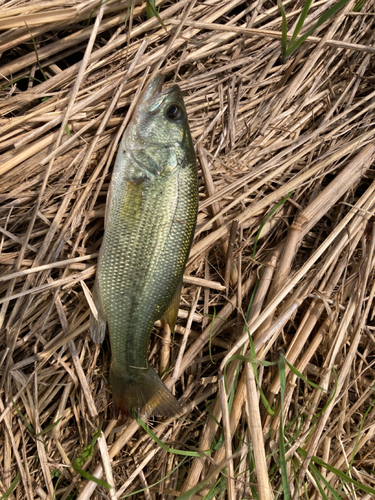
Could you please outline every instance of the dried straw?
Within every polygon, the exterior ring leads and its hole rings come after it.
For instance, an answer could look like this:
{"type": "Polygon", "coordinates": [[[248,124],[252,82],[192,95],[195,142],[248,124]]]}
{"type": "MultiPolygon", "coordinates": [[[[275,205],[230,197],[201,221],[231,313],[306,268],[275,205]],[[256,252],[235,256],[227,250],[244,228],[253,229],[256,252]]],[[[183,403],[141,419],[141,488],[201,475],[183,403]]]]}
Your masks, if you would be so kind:
{"type": "MultiPolygon", "coordinates": [[[[373,11],[367,2],[358,13],[353,0],[315,31],[283,65],[281,61],[281,14],[275,2],[232,0],[156,2],[158,16],[146,17],[146,3],[131,0],[26,2],[3,0],[0,11],[0,177],[0,308],[1,342],[0,353],[0,494],[3,498],[65,500],[133,497],[168,500],[189,492],[190,498],[271,499],[288,487],[292,499],[333,497],[333,493],[350,498],[374,498],[373,454],[375,430],[372,389],[374,376],[374,312],[375,184],[372,166],[375,150],[372,117],[375,108],[373,11]],[[164,448],[132,421],[126,423],[114,421],[108,375],[111,354],[107,340],[100,349],[91,342],[88,329],[92,287],[103,230],[107,192],[118,143],[144,85],[155,72],[164,74],[167,86],[178,82],[184,94],[199,165],[199,209],[196,233],[184,279],[175,335],[157,322],[150,344],[150,363],[168,373],[164,379],[183,405],[181,417],[154,423],[153,431],[164,448]],[[103,431],[84,458],[83,469],[112,485],[110,490],[81,476],[76,463],[98,429],[103,431]],[[275,364],[284,352],[287,364],[284,372],[275,364]]],[[[305,2],[284,2],[290,40],[305,2]]],[[[304,23],[303,32],[312,26],[334,1],[314,3],[304,23]]]]}

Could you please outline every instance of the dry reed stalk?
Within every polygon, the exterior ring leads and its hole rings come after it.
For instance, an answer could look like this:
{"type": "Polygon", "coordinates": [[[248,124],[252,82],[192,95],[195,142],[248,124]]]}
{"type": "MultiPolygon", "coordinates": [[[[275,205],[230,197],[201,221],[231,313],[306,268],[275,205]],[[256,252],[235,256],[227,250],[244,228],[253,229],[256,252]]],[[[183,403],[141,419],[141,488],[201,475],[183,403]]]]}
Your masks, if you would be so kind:
{"type": "MultiPolygon", "coordinates": [[[[0,366],[1,374],[0,407],[0,497],[5,495],[19,471],[20,477],[9,498],[116,498],[145,488],[138,496],[152,499],[174,497],[201,484],[191,498],[226,496],[235,499],[253,496],[257,488],[267,499],[281,484],[280,472],[267,476],[267,470],[280,471],[280,374],[275,367],[262,366],[256,371],[264,398],[258,396],[251,366],[236,358],[227,368],[226,379],[230,393],[218,392],[220,375],[228,359],[248,343],[247,323],[259,359],[274,361],[283,349],[289,362],[323,389],[310,385],[287,367],[283,407],[287,478],[292,498],[300,498],[302,482],[310,499],[330,491],[313,470],[315,456],[364,485],[375,487],[371,475],[374,436],[372,394],[374,340],[373,307],[375,185],[372,171],[374,132],[371,118],[374,109],[372,12],[367,4],[356,14],[353,1],[323,25],[284,64],[280,63],[281,18],[277,5],[239,0],[157,2],[165,29],[156,16],[146,19],[146,2],[83,1],[66,5],[59,0],[36,2],[3,1],[0,17],[0,110],[0,173],[2,186],[0,211],[0,366]],[[154,433],[171,448],[184,452],[212,449],[209,455],[185,458],[163,450],[133,422],[117,427],[111,416],[111,395],[106,379],[110,357],[107,343],[99,351],[87,337],[90,296],[104,221],[106,195],[118,143],[146,80],[157,71],[165,75],[167,84],[178,83],[183,90],[200,167],[199,176],[200,204],[196,234],[185,277],[175,337],[171,336],[164,365],[159,355],[161,343],[157,335],[151,340],[150,359],[155,368],[173,368],[165,381],[184,405],[183,418],[156,423],[154,433]],[[104,430],[93,455],[84,465],[95,477],[104,477],[114,488],[108,492],[93,482],[84,482],[71,466],[102,421],[104,430]],[[248,464],[253,456],[258,484],[248,464]],[[249,429],[260,428],[249,439],[249,429]],[[267,413],[265,398],[274,411],[267,413]]],[[[322,475],[333,489],[361,499],[372,497],[323,467],[319,466],[322,475]]],[[[304,5],[286,0],[285,6],[290,38],[304,5]]],[[[303,28],[311,28],[328,5],[318,1],[311,7],[303,28]]]]}
{"type": "Polygon", "coordinates": [[[268,470],[266,460],[265,451],[259,407],[258,408],[259,402],[255,378],[252,365],[246,364],[245,370],[246,374],[247,402],[247,408],[251,438],[254,450],[254,459],[257,476],[257,488],[260,500],[271,500],[273,496],[269,481],[268,470]]]}
{"type": "Polygon", "coordinates": [[[225,449],[227,464],[227,478],[228,490],[227,492],[229,500],[235,500],[234,468],[232,454],[232,438],[230,430],[230,426],[228,406],[226,400],[226,394],[224,378],[222,375],[219,377],[218,386],[220,399],[220,403],[222,411],[225,449]]]}
{"type": "MultiPolygon", "coordinates": [[[[374,144],[369,144],[333,181],[330,185],[322,191],[306,209],[299,213],[297,220],[292,224],[288,232],[288,236],[284,246],[277,271],[275,275],[269,295],[269,301],[271,301],[284,282],[290,272],[292,261],[296,253],[297,246],[303,237],[341,197],[351,186],[356,184],[361,177],[365,174],[364,166],[370,162],[375,149],[374,144]]],[[[258,332],[259,335],[268,328],[272,321],[272,316],[270,316],[258,332]]]]}

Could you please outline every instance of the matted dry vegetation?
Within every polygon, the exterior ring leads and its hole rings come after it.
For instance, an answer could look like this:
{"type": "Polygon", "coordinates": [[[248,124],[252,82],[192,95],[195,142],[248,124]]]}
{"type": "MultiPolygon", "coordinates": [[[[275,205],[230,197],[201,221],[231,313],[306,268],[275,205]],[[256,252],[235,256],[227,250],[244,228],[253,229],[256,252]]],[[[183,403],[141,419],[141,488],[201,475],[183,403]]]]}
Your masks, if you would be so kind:
{"type": "MultiPolygon", "coordinates": [[[[0,492],[1,498],[79,500],[108,498],[173,499],[190,490],[194,499],[287,498],[286,486],[292,498],[373,498],[375,429],[373,404],[375,325],[373,316],[375,227],[374,136],[373,116],[375,105],[373,3],[367,1],[360,13],[353,12],[354,2],[350,2],[282,65],[280,58],[281,15],[274,0],[188,0],[159,2],[163,27],[155,16],[147,20],[145,3],[122,1],[44,1],[7,0],[0,2],[1,101],[0,136],[1,213],[0,267],[1,305],[0,492]],[[166,85],[177,82],[183,90],[199,162],[200,205],[196,235],[188,264],[176,331],[172,338],[157,325],[149,347],[151,364],[168,372],[164,378],[185,409],[182,417],[151,423],[154,432],[175,454],[162,448],[134,422],[114,421],[110,389],[107,381],[110,357],[108,340],[100,348],[90,340],[88,328],[90,292],[103,231],[104,207],[116,148],[135,101],[148,78],[158,70],[166,76],[166,85]],[[109,491],[77,473],[77,460],[97,429],[104,430],[82,468],[113,485],[109,491]],[[249,351],[249,331],[258,358],[275,364],[251,363],[229,358],[239,352],[254,360],[249,351]],[[285,391],[283,355],[304,377],[287,368],[285,391]],[[253,367],[264,396],[260,398],[253,367]]],[[[285,1],[289,29],[293,29],[304,2],[285,1]]],[[[306,21],[307,29],[332,2],[315,3],[306,21]]]]}

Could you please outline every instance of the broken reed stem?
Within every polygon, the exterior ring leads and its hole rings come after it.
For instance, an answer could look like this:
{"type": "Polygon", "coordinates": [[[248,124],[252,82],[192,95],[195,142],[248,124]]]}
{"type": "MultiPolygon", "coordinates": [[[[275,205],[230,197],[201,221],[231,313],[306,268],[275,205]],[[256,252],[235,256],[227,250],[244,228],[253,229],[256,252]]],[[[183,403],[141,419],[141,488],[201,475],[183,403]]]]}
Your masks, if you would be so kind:
{"type": "Polygon", "coordinates": [[[168,370],[169,366],[170,353],[171,335],[171,329],[169,324],[163,321],[163,329],[161,341],[160,361],[159,374],[162,375],[168,370]]]}
{"type": "MultiPolygon", "coordinates": [[[[191,27],[215,31],[221,31],[251,36],[252,35],[258,35],[262,38],[265,37],[269,37],[278,39],[282,39],[282,33],[263,29],[245,28],[214,23],[208,23],[193,21],[186,21],[185,24],[191,27]]],[[[329,47],[340,48],[358,51],[362,51],[368,53],[375,53],[375,48],[360,44],[356,44],[333,40],[324,40],[322,44],[329,47]]],[[[308,36],[305,41],[314,44],[319,44],[323,41],[321,38],[313,36],[308,36]]],[[[177,24],[177,21],[171,20],[170,24],[177,24]]],[[[293,36],[287,33],[287,38],[289,39],[293,36]]]]}
{"type": "Polygon", "coordinates": [[[228,476],[227,474],[228,494],[228,500],[236,500],[234,478],[234,468],[232,454],[232,440],[230,430],[229,414],[228,409],[226,392],[225,387],[224,376],[220,376],[218,381],[220,401],[222,412],[224,434],[225,448],[226,453],[228,476]]]}
{"type": "Polygon", "coordinates": [[[270,485],[264,442],[261,419],[259,409],[259,395],[254,375],[254,369],[257,369],[250,363],[246,363],[244,368],[246,373],[246,384],[247,394],[246,405],[249,422],[249,427],[253,449],[254,460],[257,480],[257,489],[260,500],[272,500],[274,497],[270,485]]]}
{"type": "Polygon", "coordinates": [[[191,328],[193,321],[194,315],[199,299],[201,291],[201,288],[199,287],[196,292],[196,295],[192,304],[188,318],[183,338],[173,372],[170,383],[172,384],[177,381],[177,376],[180,371],[180,367],[181,363],[185,350],[188,341],[191,328]]]}

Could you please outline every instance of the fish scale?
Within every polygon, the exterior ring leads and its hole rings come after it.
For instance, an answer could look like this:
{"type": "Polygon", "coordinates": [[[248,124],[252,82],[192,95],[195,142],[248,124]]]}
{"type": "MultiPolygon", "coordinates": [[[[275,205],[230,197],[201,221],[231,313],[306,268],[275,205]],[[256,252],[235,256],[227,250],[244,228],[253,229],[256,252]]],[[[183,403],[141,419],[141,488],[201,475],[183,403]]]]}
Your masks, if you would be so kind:
{"type": "Polygon", "coordinates": [[[131,346],[134,341],[132,337],[122,334],[131,325],[133,337],[139,338],[141,333],[153,325],[157,307],[162,306],[160,295],[155,287],[146,287],[147,282],[153,279],[164,279],[160,276],[163,271],[160,262],[161,247],[166,239],[170,224],[171,213],[164,204],[155,213],[156,199],[146,192],[145,197],[146,203],[143,209],[142,224],[138,224],[138,232],[132,231],[133,225],[131,220],[127,219],[126,223],[130,226],[126,231],[124,227],[124,220],[128,214],[121,214],[108,237],[108,259],[116,262],[115,267],[129,273],[133,273],[133,280],[125,280],[118,272],[113,285],[112,280],[107,280],[107,285],[102,287],[102,295],[108,297],[117,297],[114,301],[114,307],[122,307],[127,315],[108,314],[108,320],[112,340],[113,363],[118,364],[125,360],[132,366],[136,366],[137,353],[127,348],[131,346]],[[152,242],[152,251],[143,252],[141,264],[138,253],[143,248],[150,247],[152,242]],[[118,248],[120,244],[122,249],[120,255],[111,255],[111,249],[118,248]],[[122,234],[125,238],[126,244],[121,245],[118,236],[120,232],[120,225],[122,234]],[[152,276],[153,271],[156,267],[156,278],[152,276]],[[152,224],[146,222],[151,220],[152,224]]]}
{"type": "Polygon", "coordinates": [[[183,273],[190,249],[196,221],[198,197],[196,162],[185,109],[180,89],[176,85],[162,92],[162,77],[158,76],[147,87],[137,106],[120,144],[112,178],[108,203],[105,232],[99,258],[93,297],[98,313],[98,317],[91,316],[91,334],[95,342],[103,342],[107,321],[112,355],[110,377],[116,412],[125,418],[133,413],[151,412],[155,415],[168,416],[181,412],[179,404],[149,364],[147,358],[149,339],[154,323],[166,313],[165,318],[173,328],[178,305],[183,273]]]}

